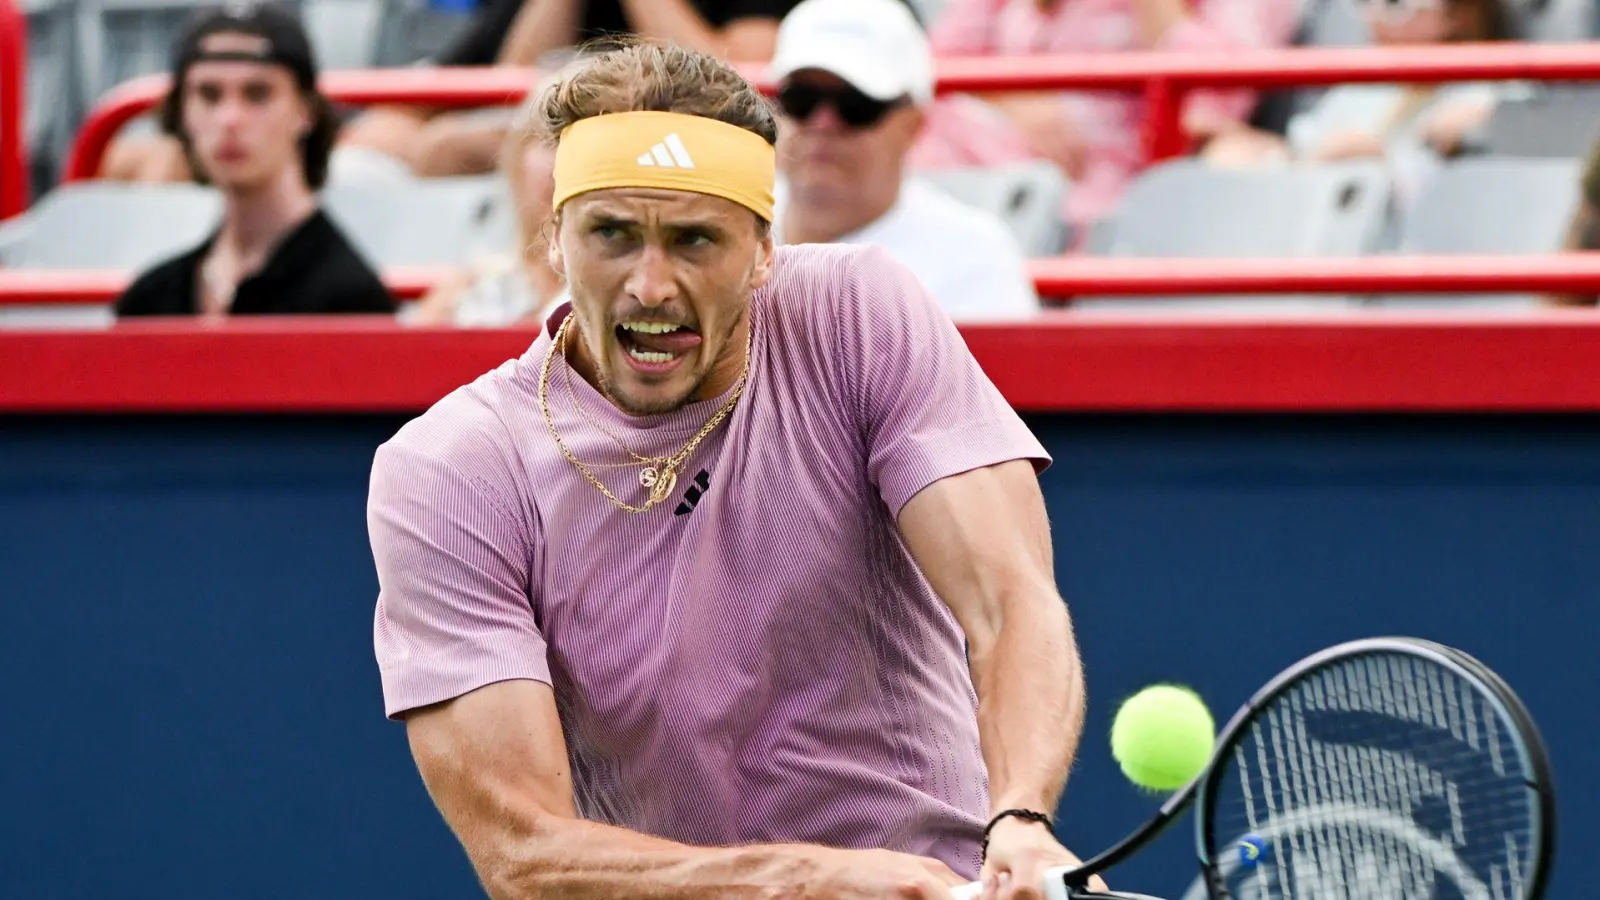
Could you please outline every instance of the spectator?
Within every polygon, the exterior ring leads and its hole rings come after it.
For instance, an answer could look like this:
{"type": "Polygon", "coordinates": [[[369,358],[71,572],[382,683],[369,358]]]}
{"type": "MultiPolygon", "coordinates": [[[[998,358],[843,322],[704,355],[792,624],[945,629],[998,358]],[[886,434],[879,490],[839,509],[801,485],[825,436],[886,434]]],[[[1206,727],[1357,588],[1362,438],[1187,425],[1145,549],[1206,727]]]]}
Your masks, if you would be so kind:
{"type": "Polygon", "coordinates": [[[908,266],[954,319],[1028,316],[1039,308],[1018,244],[1002,222],[951,197],[906,172],[906,157],[922,128],[933,93],[932,59],[927,39],[908,7],[896,0],[805,0],[783,21],[771,73],[779,82],[778,100],[780,112],[778,239],[786,243],[844,242],[880,245],[908,266]]]}
{"type": "Polygon", "coordinates": [[[336,125],[328,101],[315,90],[316,68],[307,37],[294,16],[268,6],[235,6],[202,14],[176,45],[172,87],[160,110],[162,128],[178,141],[199,181],[214,184],[224,197],[224,215],[219,229],[195,250],[160,264],[140,276],[116,302],[120,316],[201,314],[393,312],[396,305],[382,283],[318,206],[313,190],[323,183],[336,125]]]}
{"type": "MultiPolygon", "coordinates": [[[[797,0],[486,0],[469,29],[437,62],[449,66],[530,66],[548,63],[549,55],[602,36],[627,34],[671,42],[738,61],[765,61],[771,57],[779,21],[797,0]]],[[[349,124],[335,156],[336,178],[478,174],[492,169],[495,155],[508,130],[508,122],[475,112],[448,112],[415,107],[386,106],[370,109],[349,124]]]]}
{"type": "MultiPolygon", "coordinates": [[[[1600,141],[1591,151],[1582,176],[1580,200],[1570,225],[1563,250],[1572,251],[1600,251],[1600,141]]],[[[1549,304],[1557,306],[1596,306],[1597,299],[1594,295],[1556,294],[1545,298],[1549,304]]]]}
{"type": "MultiPolygon", "coordinates": [[[[1006,56],[1162,50],[1230,50],[1284,45],[1291,39],[1297,23],[1300,0],[948,0],[930,35],[936,56],[1006,56]]],[[[1108,215],[1144,162],[1139,134],[1146,110],[1138,94],[1106,92],[1036,92],[950,97],[934,105],[929,130],[911,157],[912,166],[992,165],[1039,157],[1056,162],[1073,181],[1063,212],[1080,241],[1092,224],[1108,215]]],[[[1184,108],[1183,125],[1188,136],[1201,142],[1242,127],[1255,102],[1253,94],[1241,91],[1197,91],[1184,108]]]]}
{"type": "Polygon", "coordinates": [[[460,326],[494,326],[526,321],[543,321],[545,310],[565,297],[561,279],[548,265],[544,232],[552,215],[554,151],[533,139],[537,132],[529,118],[546,83],[529,93],[503,143],[499,164],[509,188],[516,215],[516,249],[482,259],[436,285],[405,317],[412,324],[452,324],[460,326]]]}
{"type": "MultiPolygon", "coordinates": [[[[1216,162],[1234,164],[1288,159],[1318,162],[1364,159],[1387,159],[1393,169],[1403,202],[1411,198],[1442,159],[1460,153],[1473,133],[1487,121],[1502,94],[1519,88],[1493,83],[1456,82],[1437,85],[1347,84],[1329,89],[1310,109],[1290,120],[1287,142],[1275,136],[1237,132],[1217,141],[1206,154],[1216,162]]],[[[1363,0],[1362,5],[1374,43],[1384,46],[1514,40],[1511,12],[1501,0],[1363,0]]]]}

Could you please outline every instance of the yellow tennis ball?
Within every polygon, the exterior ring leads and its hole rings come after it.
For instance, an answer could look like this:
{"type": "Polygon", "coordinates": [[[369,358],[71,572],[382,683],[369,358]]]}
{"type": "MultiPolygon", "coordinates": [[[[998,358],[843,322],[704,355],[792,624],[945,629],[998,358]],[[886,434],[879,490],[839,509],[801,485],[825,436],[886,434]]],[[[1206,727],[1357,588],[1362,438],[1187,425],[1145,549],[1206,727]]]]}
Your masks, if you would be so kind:
{"type": "Polygon", "coordinates": [[[1124,773],[1134,784],[1151,791],[1170,792],[1182,787],[1201,773],[1209,761],[1216,737],[1213,718],[1201,698],[1189,689],[1173,685],[1155,685],[1141,690],[1123,703],[1114,719],[1111,735],[1112,754],[1124,773]]]}

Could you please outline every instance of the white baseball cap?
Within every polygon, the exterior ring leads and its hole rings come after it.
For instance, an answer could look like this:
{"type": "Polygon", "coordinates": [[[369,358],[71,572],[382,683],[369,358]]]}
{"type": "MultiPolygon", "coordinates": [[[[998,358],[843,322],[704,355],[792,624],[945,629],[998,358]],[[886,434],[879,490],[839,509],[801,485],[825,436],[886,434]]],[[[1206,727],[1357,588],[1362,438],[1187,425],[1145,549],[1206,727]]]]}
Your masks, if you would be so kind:
{"type": "Polygon", "coordinates": [[[770,76],[778,81],[801,69],[818,69],[833,74],[872,98],[886,102],[906,95],[919,105],[933,98],[933,60],[928,40],[912,11],[902,0],[803,0],[781,21],[770,76]]]}

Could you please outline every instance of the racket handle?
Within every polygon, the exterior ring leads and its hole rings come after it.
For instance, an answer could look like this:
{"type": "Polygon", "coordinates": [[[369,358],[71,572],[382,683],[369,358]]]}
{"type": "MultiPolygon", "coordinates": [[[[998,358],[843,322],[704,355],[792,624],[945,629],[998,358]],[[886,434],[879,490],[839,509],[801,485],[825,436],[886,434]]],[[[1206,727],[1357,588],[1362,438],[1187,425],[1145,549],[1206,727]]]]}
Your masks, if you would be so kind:
{"type": "MultiPolygon", "coordinates": [[[[1044,873],[1042,887],[1046,900],[1070,900],[1071,896],[1066,884],[1065,876],[1074,871],[1075,867],[1063,866],[1049,869],[1044,873]]],[[[952,888],[952,894],[955,900],[978,900],[982,893],[982,883],[977,881],[952,888]]]]}

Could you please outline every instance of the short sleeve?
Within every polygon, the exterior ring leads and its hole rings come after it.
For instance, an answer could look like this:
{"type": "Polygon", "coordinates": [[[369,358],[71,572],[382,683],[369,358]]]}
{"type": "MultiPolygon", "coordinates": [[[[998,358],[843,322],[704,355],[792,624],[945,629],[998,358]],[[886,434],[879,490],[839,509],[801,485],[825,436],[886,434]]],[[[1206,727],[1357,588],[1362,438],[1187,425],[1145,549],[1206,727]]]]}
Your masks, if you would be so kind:
{"type": "Polygon", "coordinates": [[[373,631],[386,711],[390,717],[457,697],[494,682],[522,679],[550,682],[545,642],[536,622],[530,598],[531,537],[492,487],[431,456],[392,441],[380,447],[374,463],[368,502],[368,528],[380,588],[373,631]]]}
{"type": "Polygon", "coordinates": [[[885,250],[863,246],[853,253],[838,295],[838,349],[836,356],[845,402],[850,404],[865,447],[869,476],[895,517],[913,496],[939,479],[1015,459],[1030,459],[1040,471],[1051,462],[1047,452],[977,364],[951,320],[912,273],[885,250]]]}

